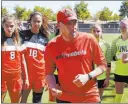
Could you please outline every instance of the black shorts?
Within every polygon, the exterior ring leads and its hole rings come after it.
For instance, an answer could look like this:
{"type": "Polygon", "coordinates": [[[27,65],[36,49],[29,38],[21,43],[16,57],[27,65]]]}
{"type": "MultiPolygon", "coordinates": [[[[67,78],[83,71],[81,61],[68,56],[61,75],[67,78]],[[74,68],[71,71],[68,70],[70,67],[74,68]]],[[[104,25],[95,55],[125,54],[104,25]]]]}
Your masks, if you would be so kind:
{"type": "Polygon", "coordinates": [[[125,76],[114,74],[114,81],[117,82],[123,82],[128,83],[128,76],[125,76]]]}
{"type": "Polygon", "coordinates": [[[57,99],[56,102],[59,103],[70,103],[72,102],[66,101],[65,101],[57,99]]]}
{"type": "Polygon", "coordinates": [[[54,74],[56,80],[56,84],[59,84],[60,85],[58,78],[58,77],[59,76],[54,74]]]}
{"type": "Polygon", "coordinates": [[[103,86],[104,84],[105,79],[101,80],[97,80],[98,88],[104,88],[106,86],[103,86]]]}
{"type": "MultiPolygon", "coordinates": [[[[58,103],[72,103],[72,102],[60,100],[59,99],[55,101],[58,103]]],[[[97,102],[99,103],[89,103],[90,104],[98,104],[102,102],[97,102]]],[[[83,102],[83,104],[84,104],[84,103],[83,102]]],[[[87,104],[88,104],[88,103],[87,103],[87,104]]]]}

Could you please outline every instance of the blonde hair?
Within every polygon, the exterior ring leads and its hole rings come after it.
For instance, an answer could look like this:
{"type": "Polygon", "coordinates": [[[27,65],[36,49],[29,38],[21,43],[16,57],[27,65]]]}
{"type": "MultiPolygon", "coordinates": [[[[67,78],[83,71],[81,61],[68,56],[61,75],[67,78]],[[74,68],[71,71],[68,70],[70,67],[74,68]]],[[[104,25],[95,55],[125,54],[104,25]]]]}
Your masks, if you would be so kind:
{"type": "MultiPolygon", "coordinates": [[[[96,23],[97,24],[93,24],[90,29],[90,33],[93,33],[94,29],[98,27],[101,29],[102,32],[102,28],[100,24],[96,23]]],[[[103,39],[103,38],[102,34],[100,38],[103,39]]]]}
{"type": "MultiPolygon", "coordinates": [[[[16,45],[20,45],[19,30],[18,32],[17,25],[15,19],[12,15],[6,15],[5,17],[4,15],[2,22],[2,26],[4,25],[6,21],[10,20],[14,20],[13,21],[15,25],[15,29],[13,34],[12,32],[12,38],[14,42],[16,45]]],[[[4,46],[6,39],[6,37],[5,32],[3,27],[2,27],[2,31],[1,35],[2,39],[1,38],[2,42],[3,47],[4,46]]]]}

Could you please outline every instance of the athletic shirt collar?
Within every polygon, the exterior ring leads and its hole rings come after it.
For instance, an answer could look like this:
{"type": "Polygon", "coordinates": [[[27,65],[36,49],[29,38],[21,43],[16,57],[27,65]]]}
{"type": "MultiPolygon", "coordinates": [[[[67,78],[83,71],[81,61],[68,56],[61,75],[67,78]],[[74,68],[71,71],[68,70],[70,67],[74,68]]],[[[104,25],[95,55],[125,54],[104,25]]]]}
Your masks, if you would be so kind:
{"type": "Polygon", "coordinates": [[[62,41],[66,44],[69,45],[67,44],[71,44],[75,42],[80,34],[78,33],[80,32],[76,32],[76,36],[73,40],[69,41],[64,40],[61,33],[61,40],[62,41]]]}

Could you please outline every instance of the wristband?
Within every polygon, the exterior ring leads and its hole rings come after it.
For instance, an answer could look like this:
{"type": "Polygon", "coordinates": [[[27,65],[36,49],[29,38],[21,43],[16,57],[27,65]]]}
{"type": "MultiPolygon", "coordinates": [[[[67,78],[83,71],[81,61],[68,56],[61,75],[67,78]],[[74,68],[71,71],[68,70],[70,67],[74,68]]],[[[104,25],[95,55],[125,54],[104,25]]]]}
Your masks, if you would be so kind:
{"type": "Polygon", "coordinates": [[[89,73],[88,76],[90,81],[92,78],[92,77],[89,73]]]}

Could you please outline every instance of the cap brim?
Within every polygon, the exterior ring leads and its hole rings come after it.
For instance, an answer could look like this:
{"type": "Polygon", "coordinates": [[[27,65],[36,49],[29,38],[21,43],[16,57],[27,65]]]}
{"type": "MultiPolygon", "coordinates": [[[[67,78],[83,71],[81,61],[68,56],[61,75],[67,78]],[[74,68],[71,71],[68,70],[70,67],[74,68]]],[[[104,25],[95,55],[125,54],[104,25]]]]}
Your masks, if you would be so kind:
{"type": "Polygon", "coordinates": [[[65,24],[71,20],[77,20],[77,17],[73,16],[71,17],[66,18],[63,22],[65,23],[63,24],[65,24]]]}

